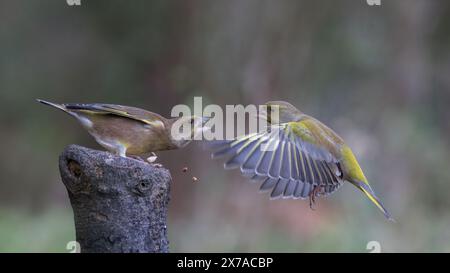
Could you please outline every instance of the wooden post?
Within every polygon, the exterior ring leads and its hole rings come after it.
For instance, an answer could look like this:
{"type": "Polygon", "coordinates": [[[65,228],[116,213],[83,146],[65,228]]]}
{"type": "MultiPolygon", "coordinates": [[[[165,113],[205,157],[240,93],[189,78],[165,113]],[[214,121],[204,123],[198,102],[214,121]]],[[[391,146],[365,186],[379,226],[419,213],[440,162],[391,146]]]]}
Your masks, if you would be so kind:
{"type": "Polygon", "coordinates": [[[71,144],[62,153],[59,160],[59,166],[62,180],[67,189],[74,215],[77,242],[81,245],[81,252],[168,252],[169,246],[167,235],[167,215],[171,178],[169,171],[163,168],[158,168],[148,163],[128,158],[123,158],[107,152],[98,151],[71,144]]]}

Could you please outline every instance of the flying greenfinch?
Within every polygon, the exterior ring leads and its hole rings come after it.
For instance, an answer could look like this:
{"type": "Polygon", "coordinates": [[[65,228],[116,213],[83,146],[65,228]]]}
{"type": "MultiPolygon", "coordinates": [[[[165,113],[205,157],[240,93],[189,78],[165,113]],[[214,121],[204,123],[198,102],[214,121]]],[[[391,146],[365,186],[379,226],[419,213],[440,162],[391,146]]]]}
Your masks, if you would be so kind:
{"type": "Polygon", "coordinates": [[[263,131],[244,135],[232,140],[214,141],[210,146],[213,150],[212,158],[225,156],[229,158],[224,165],[226,169],[240,168],[243,174],[257,180],[263,181],[260,187],[261,191],[271,191],[271,198],[309,198],[311,208],[316,196],[325,196],[334,192],[346,181],[350,182],[365,194],[383,213],[387,219],[393,220],[390,215],[372,189],[352,151],[342,138],[331,129],[316,119],[303,113],[289,103],[281,101],[266,102],[267,110],[258,115],[268,121],[269,126],[263,131]],[[279,115],[272,115],[275,110],[279,115]]]}
{"type": "Polygon", "coordinates": [[[73,103],[63,104],[59,104],[37,99],[38,102],[55,107],[75,117],[90,134],[94,137],[96,141],[107,150],[122,157],[128,156],[139,159],[139,156],[154,152],[181,148],[185,146],[193,139],[194,135],[201,132],[205,121],[202,117],[190,116],[184,116],[177,118],[167,119],[158,114],[138,108],[120,105],[96,103],[88,104],[73,103]],[[180,127],[191,128],[187,135],[171,128],[177,122],[180,127]]]}

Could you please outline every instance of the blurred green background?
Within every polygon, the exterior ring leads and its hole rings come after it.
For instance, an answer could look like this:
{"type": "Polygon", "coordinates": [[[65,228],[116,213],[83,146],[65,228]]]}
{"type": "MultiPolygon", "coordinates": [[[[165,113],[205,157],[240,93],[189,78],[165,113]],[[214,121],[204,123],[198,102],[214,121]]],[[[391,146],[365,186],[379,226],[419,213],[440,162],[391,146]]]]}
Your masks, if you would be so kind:
{"type": "Polygon", "coordinates": [[[292,200],[271,201],[237,172],[222,170],[222,161],[212,161],[200,144],[194,144],[183,150],[159,153],[161,163],[171,170],[173,179],[168,228],[172,251],[197,251],[366,252],[367,241],[379,241],[384,252],[450,252],[450,246],[450,110],[450,2],[445,0],[383,0],[380,7],[366,5],[366,0],[264,1],[260,0],[224,1],[145,1],[81,0],[81,6],[68,6],[64,0],[0,0],[0,142],[2,154],[0,161],[0,252],[67,252],[65,244],[75,238],[73,217],[66,191],[59,178],[57,158],[66,145],[74,143],[93,148],[100,148],[75,120],[64,114],[38,104],[33,99],[40,98],[58,102],[104,102],[137,106],[169,116],[172,106],[182,103],[193,105],[193,96],[203,96],[204,103],[229,104],[258,104],[270,100],[285,100],[326,123],[342,136],[353,149],[375,190],[398,222],[391,223],[355,188],[347,184],[327,199],[320,199],[315,211],[310,210],[308,201],[292,200]],[[187,174],[180,171],[187,165],[191,169],[187,174]],[[200,180],[192,184],[192,176],[200,180]]]}

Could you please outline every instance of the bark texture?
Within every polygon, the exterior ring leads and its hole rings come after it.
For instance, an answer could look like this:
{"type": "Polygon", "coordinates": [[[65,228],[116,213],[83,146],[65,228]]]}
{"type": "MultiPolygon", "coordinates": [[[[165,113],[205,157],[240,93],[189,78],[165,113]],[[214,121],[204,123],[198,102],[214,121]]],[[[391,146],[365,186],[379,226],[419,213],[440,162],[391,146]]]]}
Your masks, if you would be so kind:
{"type": "Polygon", "coordinates": [[[60,172],[63,182],[67,189],[74,215],[77,242],[81,245],[81,252],[168,252],[169,248],[166,223],[171,179],[171,175],[167,169],[156,167],[150,164],[133,159],[119,157],[107,152],[98,151],[75,145],[69,145],[61,155],[59,161],[60,172]]]}

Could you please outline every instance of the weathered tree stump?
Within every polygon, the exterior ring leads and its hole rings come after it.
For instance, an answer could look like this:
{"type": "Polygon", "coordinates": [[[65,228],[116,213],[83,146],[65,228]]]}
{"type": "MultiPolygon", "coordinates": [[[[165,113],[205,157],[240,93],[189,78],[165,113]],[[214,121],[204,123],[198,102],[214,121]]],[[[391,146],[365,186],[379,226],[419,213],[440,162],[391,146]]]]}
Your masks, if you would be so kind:
{"type": "Polygon", "coordinates": [[[166,221],[171,179],[169,171],[163,168],[157,168],[150,164],[133,159],[119,157],[107,152],[98,151],[70,144],[62,153],[59,160],[59,166],[62,180],[67,189],[74,214],[77,241],[80,245],[82,252],[168,252],[168,245],[166,221]]]}

